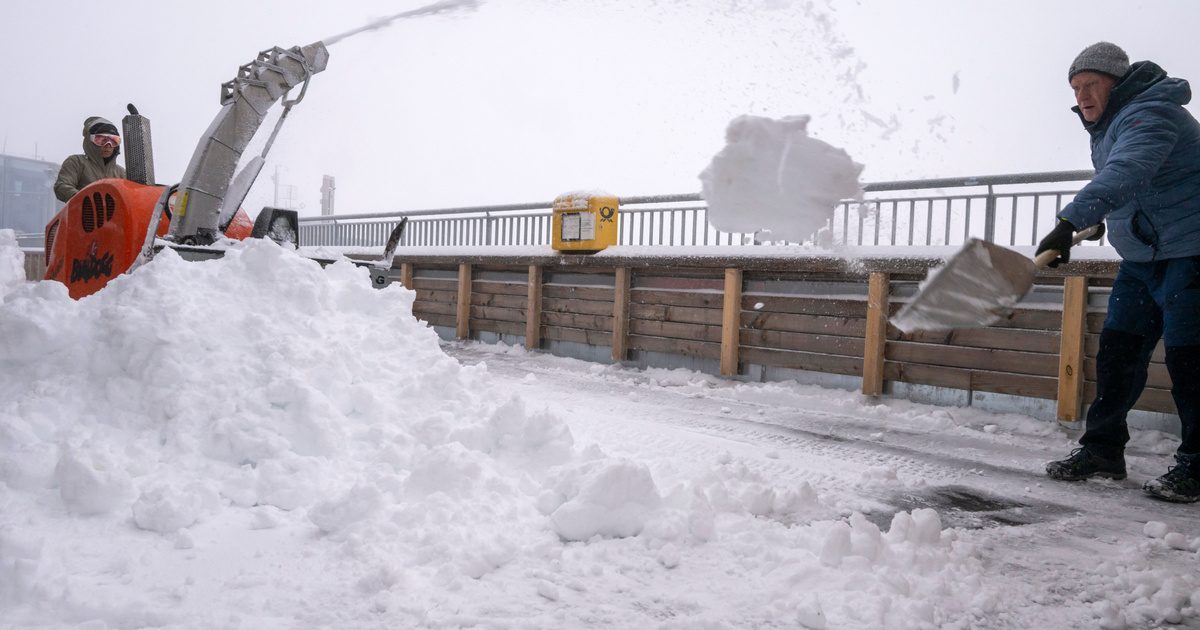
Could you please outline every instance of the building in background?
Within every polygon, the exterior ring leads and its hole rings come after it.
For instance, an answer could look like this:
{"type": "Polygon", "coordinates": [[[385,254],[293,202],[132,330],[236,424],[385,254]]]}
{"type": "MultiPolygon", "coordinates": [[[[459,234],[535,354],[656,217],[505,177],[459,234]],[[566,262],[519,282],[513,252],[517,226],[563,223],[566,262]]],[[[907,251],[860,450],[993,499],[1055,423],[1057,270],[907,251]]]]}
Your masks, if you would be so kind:
{"type": "Polygon", "coordinates": [[[55,198],[52,188],[60,164],[33,159],[0,154],[0,229],[13,229],[19,234],[42,233],[46,224],[63,205],[55,198]]]}

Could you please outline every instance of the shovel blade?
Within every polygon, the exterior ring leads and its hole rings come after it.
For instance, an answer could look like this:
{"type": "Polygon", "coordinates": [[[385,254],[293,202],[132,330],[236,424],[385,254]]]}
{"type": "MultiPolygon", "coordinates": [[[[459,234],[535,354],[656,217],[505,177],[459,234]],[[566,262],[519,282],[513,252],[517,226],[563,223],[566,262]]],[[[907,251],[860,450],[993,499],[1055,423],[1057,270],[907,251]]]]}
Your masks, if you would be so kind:
{"type": "Polygon", "coordinates": [[[916,295],[900,311],[891,323],[904,332],[946,330],[956,328],[985,327],[1009,315],[1014,307],[1032,289],[1036,268],[1032,260],[1014,251],[977,239],[972,239],[941,267],[932,270],[916,295]]]}

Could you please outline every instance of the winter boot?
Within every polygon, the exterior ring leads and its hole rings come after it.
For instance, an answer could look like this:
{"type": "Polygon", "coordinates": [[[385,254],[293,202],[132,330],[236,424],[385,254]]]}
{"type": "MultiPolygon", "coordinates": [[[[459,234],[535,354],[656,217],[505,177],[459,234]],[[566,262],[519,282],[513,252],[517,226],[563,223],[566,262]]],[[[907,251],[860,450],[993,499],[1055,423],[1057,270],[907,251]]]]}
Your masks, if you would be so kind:
{"type": "Polygon", "coordinates": [[[1183,454],[1176,454],[1177,464],[1169,469],[1167,473],[1153,480],[1146,482],[1143,487],[1144,491],[1151,496],[1168,501],[1183,503],[1195,502],[1200,500],[1200,454],[1187,455],[1183,454]]]}
{"type": "Polygon", "coordinates": [[[1108,478],[1116,480],[1126,479],[1126,468],[1123,453],[1108,454],[1095,449],[1084,447],[1073,450],[1069,457],[1061,460],[1051,462],[1046,465],[1046,472],[1049,477],[1056,480],[1075,481],[1083,480],[1094,477],[1108,478]]]}

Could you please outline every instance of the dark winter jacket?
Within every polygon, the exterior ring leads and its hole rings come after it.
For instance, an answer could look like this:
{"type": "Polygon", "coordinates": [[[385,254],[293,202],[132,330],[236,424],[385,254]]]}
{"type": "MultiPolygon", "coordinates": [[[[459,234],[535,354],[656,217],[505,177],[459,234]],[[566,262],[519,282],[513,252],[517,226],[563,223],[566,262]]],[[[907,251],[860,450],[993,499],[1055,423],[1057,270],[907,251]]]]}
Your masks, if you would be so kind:
{"type": "Polygon", "coordinates": [[[81,189],[98,180],[108,178],[125,178],[126,174],[125,169],[116,163],[116,158],[119,154],[119,148],[107,161],[102,157],[101,150],[89,138],[89,128],[98,123],[112,124],[102,117],[90,117],[85,120],[83,130],[83,149],[84,153],[70,156],[63,162],[54,186],[55,195],[61,202],[66,202],[81,189]]]}
{"type": "Polygon", "coordinates": [[[1094,123],[1083,122],[1091,137],[1091,156],[1097,174],[1058,215],[1080,230],[1107,219],[1108,239],[1124,260],[1143,262],[1200,255],[1200,124],[1183,106],[1191,100],[1191,88],[1186,80],[1171,78],[1156,64],[1145,61],[1134,64],[1113,90],[1101,118],[1094,123]]]}

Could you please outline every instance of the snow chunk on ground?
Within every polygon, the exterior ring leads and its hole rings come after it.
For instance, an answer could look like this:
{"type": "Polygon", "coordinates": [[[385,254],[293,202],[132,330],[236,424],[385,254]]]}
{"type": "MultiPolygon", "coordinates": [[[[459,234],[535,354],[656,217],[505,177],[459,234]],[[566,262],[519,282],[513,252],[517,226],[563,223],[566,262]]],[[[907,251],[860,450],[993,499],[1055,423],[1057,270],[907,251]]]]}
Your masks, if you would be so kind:
{"type": "Polygon", "coordinates": [[[3,299],[5,295],[17,287],[26,282],[24,266],[24,255],[18,245],[14,230],[10,229],[0,229],[0,299],[3,299]]]}
{"type": "Polygon", "coordinates": [[[553,490],[552,496],[542,500],[554,506],[550,516],[556,532],[565,540],[587,540],[596,535],[615,537],[633,536],[640,533],[655,508],[659,506],[661,498],[649,471],[645,466],[629,461],[600,461],[586,464],[565,474],[553,490]]]}
{"type": "Polygon", "coordinates": [[[858,179],[863,167],[852,160],[844,151],[807,135],[808,116],[791,116],[778,119],[745,115],[732,120],[726,130],[726,145],[700,175],[704,199],[708,202],[708,221],[718,229],[731,232],[758,232],[759,240],[806,242],[829,223],[839,202],[850,198],[861,199],[863,193],[858,179]]]}

